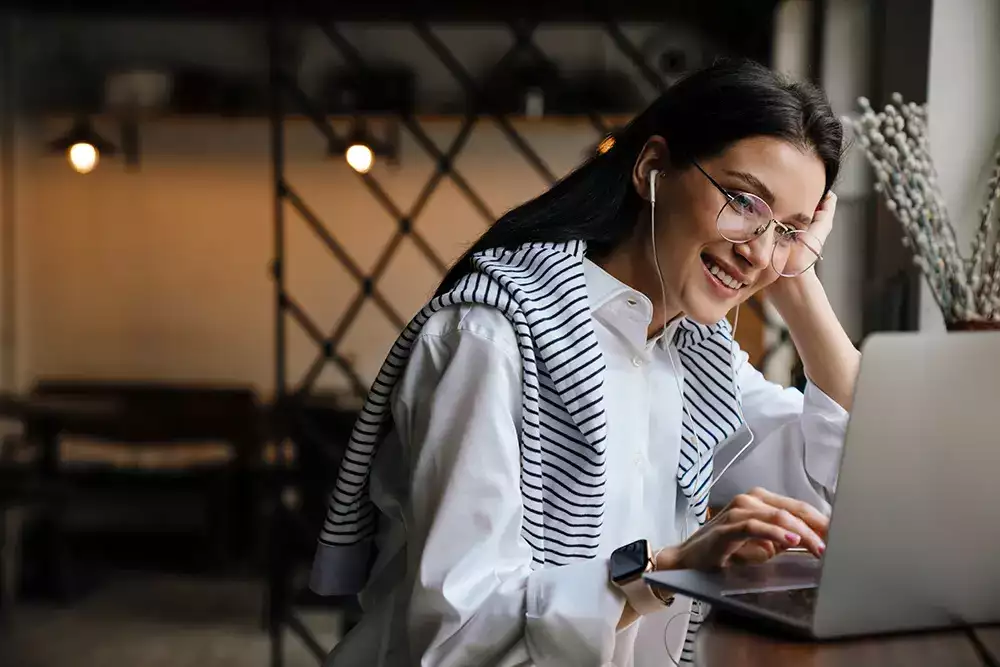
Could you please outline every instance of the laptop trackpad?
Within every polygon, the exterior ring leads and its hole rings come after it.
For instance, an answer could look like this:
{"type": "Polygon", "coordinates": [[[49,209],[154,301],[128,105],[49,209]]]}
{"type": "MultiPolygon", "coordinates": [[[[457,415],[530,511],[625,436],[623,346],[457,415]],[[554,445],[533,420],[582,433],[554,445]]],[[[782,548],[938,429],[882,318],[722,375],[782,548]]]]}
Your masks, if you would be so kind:
{"type": "Polygon", "coordinates": [[[792,553],[780,556],[760,565],[733,566],[726,568],[719,572],[721,576],[720,587],[723,595],[733,595],[764,592],[792,590],[818,586],[822,561],[806,553],[792,553]]]}

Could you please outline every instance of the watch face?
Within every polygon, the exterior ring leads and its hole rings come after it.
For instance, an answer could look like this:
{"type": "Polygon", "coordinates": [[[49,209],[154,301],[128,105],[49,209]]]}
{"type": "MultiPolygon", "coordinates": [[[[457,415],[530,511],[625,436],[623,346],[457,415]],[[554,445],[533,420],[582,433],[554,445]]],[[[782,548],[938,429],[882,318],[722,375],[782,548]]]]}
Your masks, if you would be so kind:
{"type": "Polygon", "coordinates": [[[646,540],[639,540],[615,550],[610,560],[610,572],[612,581],[617,582],[626,581],[639,575],[646,570],[649,556],[646,540]]]}

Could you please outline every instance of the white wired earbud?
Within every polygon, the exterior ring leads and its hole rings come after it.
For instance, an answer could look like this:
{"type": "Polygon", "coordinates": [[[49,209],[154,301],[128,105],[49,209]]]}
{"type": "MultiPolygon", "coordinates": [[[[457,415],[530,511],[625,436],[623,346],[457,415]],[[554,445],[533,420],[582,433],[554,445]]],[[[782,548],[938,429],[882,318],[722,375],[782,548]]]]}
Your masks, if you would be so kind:
{"type": "MultiPolygon", "coordinates": [[[[692,498],[688,504],[688,510],[682,525],[682,542],[690,538],[688,528],[691,518],[697,523],[697,516],[694,516],[692,510],[712,489],[721,478],[744,453],[754,441],[754,435],[743,414],[736,377],[737,369],[733,368],[733,389],[739,416],[750,435],[750,439],[696,498],[692,498]]],[[[667,312],[666,294],[662,272],[658,259],[655,229],[656,218],[655,211],[657,180],[661,173],[658,169],[652,169],[649,174],[650,198],[650,236],[654,263],[659,280],[663,313],[667,312]]],[[[684,414],[689,421],[698,457],[695,484],[699,484],[703,463],[703,456],[701,444],[694,426],[694,421],[683,399],[683,387],[672,355],[668,349],[668,355],[678,388],[684,414]]],[[[699,621],[703,620],[703,610],[700,602],[692,600],[692,611],[676,613],[668,619],[664,631],[664,646],[667,656],[674,665],[679,667],[679,660],[674,657],[670,650],[667,639],[669,625],[678,617],[687,615],[691,618],[699,621]]],[[[736,308],[732,337],[731,356],[735,361],[736,353],[736,331],[738,324],[739,306],[736,308]]],[[[669,324],[665,320],[661,334],[665,335],[669,324]]]]}

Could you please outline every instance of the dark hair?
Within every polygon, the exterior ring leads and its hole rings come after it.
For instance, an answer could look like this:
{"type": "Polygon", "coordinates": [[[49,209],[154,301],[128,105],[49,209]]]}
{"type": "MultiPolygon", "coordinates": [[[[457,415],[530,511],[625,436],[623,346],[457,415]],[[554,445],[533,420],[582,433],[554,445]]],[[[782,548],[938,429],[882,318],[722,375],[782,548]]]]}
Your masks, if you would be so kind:
{"type": "Polygon", "coordinates": [[[688,75],[672,86],[614,137],[614,144],[609,151],[591,158],[538,197],[510,210],[477,240],[448,273],[437,292],[444,293],[471,269],[470,256],[495,247],[512,249],[529,242],[587,241],[589,254],[601,257],[630,237],[644,205],[632,184],[633,167],[650,136],[662,135],[668,144],[671,167],[686,168],[691,161],[719,155],[737,141],[754,136],[776,137],[815,152],[825,165],[827,191],[838,175],[842,153],[843,130],[841,121],[835,116],[823,91],[809,84],[789,81],[766,67],[749,60],[720,60],[711,66],[688,75]]]}

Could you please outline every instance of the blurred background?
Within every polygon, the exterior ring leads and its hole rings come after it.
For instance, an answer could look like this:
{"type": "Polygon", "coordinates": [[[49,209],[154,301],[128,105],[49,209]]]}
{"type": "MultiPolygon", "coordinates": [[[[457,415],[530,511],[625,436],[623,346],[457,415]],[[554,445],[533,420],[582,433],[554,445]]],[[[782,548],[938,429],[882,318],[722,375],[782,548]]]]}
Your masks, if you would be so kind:
{"type": "MultiPolygon", "coordinates": [[[[933,152],[960,237],[971,238],[982,170],[993,153],[1000,120],[1000,5],[992,0],[784,0],[589,4],[550,2],[531,7],[422,2],[420,10],[389,3],[112,2],[67,3],[36,1],[5,4],[0,20],[0,655],[3,667],[96,666],[316,665],[358,615],[351,600],[313,598],[304,586],[328,490],[360,400],[401,327],[430,296],[448,265],[500,214],[535,195],[613,140],[613,132],[680,76],[723,55],[745,55],[825,88],[837,114],[854,114],[861,95],[881,106],[897,91],[908,101],[929,102],[933,152]]],[[[819,270],[844,327],[859,342],[872,331],[942,328],[900,241],[901,230],[873,196],[864,156],[851,152],[840,178],[837,225],[819,270]]],[[[770,378],[783,384],[801,384],[801,373],[783,325],[766,303],[756,300],[739,321],[739,341],[770,378]]]]}

